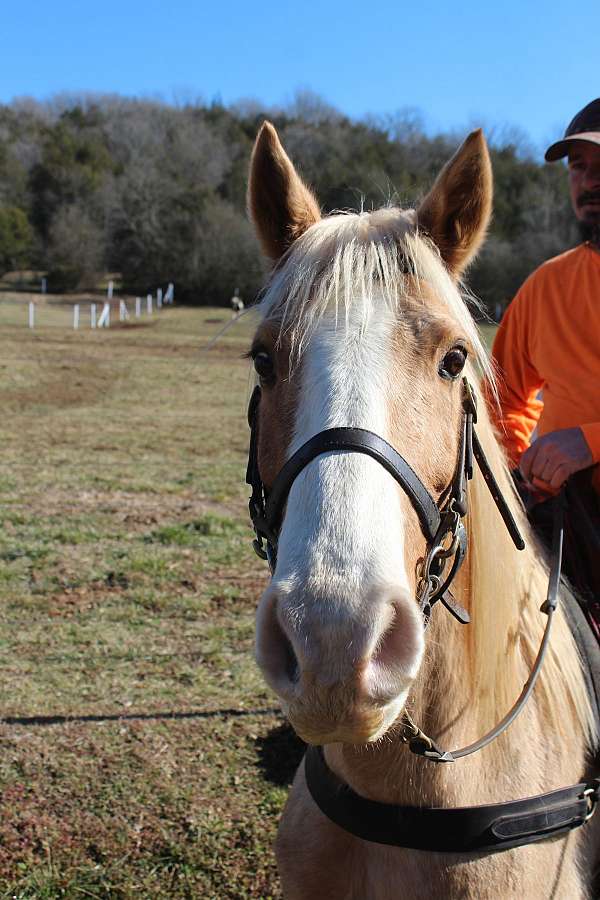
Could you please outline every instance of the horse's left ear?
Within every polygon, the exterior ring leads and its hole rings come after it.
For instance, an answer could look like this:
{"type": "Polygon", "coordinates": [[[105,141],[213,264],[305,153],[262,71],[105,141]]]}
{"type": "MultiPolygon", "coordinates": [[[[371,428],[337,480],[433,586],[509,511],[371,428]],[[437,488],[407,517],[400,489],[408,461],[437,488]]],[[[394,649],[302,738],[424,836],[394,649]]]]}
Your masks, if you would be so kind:
{"type": "Polygon", "coordinates": [[[265,255],[276,262],[296,239],[321,218],[317,200],[299,176],[281,144],[275,128],[270,122],[265,121],[260,129],[252,153],[248,191],[248,210],[265,255]]]}
{"type": "Polygon", "coordinates": [[[483,242],[491,214],[493,191],[492,169],[487,144],[480,128],[470,134],[458,150],[441,171],[433,187],[418,209],[417,216],[419,227],[430,235],[437,246],[451,274],[457,279],[478,251],[483,242]]]}

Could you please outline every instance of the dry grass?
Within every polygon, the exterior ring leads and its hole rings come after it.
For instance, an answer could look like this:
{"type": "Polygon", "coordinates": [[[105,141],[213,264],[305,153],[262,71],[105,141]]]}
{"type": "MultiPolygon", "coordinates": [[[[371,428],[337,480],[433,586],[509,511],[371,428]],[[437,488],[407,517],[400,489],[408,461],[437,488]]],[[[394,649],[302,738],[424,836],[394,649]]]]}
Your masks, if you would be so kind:
{"type": "Polygon", "coordinates": [[[25,304],[0,303],[0,408],[3,436],[0,469],[0,669],[4,686],[0,727],[0,898],[274,898],[280,896],[271,850],[278,815],[302,749],[278,715],[252,659],[254,607],[267,573],[251,551],[244,480],[247,439],[245,409],[249,391],[249,366],[240,356],[248,345],[252,323],[242,319],[209,353],[200,350],[230,315],[224,310],[166,309],[152,320],[107,331],[65,329],[62,309],[48,304],[46,324],[32,332],[23,325],[25,304]]]}
{"type": "Polygon", "coordinates": [[[47,309],[56,319],[32,332],[21,324],[24,305],[0,303],[3,445],[0,473],[0,581],[3,601],[0,619],[0,663],[3,681],[0,770],[0,897],[234,898],[279,896],[270,847],[287,784],[298,758],[298,745],[284,728],[252,659],[254,606],[267,574],[250,549],[244,476],[247,435],[245,412],[249,381],[248,362],[241,360],[252,326],[245,319],[208,354],[200,349],[228,317],[226,311],[170,309],[136,327],[77,333],[61,327],[62,309],[47,309]]]}

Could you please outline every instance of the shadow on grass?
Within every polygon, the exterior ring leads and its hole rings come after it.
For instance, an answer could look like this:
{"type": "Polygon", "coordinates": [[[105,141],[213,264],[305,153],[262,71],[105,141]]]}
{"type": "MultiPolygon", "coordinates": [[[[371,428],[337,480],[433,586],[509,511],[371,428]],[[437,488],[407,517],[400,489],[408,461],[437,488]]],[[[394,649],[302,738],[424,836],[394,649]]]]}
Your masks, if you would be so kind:
{"type": "Polygon", "coordinates": [[[274,728],[263,737],[259,737],[256,741],[258,756],[258,766],[267,781],[279,786],[286,786],[290,784],[304,754],[306,745],[295,733],[289,724],[286,722],[274,728]]]}
{"type": "Polygon", "coordinates": [[[146,721],[200,719],[248,717],[266,715],[277,715],[281,713],[278,707],[271,708],[245,709],[223,709],[182,712],[169,712],[114,714],[64,715],[35,715],[26,717],[16,716],[0,717],[0,725],[45,726],[59,725],[73,723],[95,723],[129,721],[146,721]]]}

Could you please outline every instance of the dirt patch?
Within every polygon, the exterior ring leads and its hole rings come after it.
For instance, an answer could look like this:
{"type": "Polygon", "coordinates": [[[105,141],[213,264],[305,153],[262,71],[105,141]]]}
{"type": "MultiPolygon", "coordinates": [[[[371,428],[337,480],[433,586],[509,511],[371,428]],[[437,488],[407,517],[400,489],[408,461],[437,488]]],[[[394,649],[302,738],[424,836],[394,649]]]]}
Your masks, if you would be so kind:
{"type": "Polygon", "coordinates": [[[69,590],[64,592],[50,595],[47,600],[47,614],[51,617],[69,618],[90,610],[98,602],[99,598],[98,594],[94,591],[87,588],[69,590]]]}
{"type": "MultiPolygon", "coordinates": [[[[154,497],[141,493],[131,493],[117,490],[75,489],[67,492],[63,489],[49,488],[42,497],[36,499],[35,507],[48,517],[75,512],[86,515],[98,512],[110,514],[127,527],[131,532],[145,532],[150,527],[165,521],[182,522],[209,514],[225,517],[234,516],[238,519],[244,508],[237,502],[225,503],[197,497],[194,487],[182,494],[164,494],[154,497]]],[[[250,524],[247,537],[251,537],[250,524]]]]}
{"type": "Polygon", "coordinates": [[[114,388],[111,379],[97,367],[88,365],[85,370],[79,369],[72,381],[64,378],[50,379],[31,386],[20,388],[9,388],[3,392],[1,409],[21,412],[26,407],[42,407],[54,409],[62,409],[70,407],[90,406],[96,404],[114,388]]]}

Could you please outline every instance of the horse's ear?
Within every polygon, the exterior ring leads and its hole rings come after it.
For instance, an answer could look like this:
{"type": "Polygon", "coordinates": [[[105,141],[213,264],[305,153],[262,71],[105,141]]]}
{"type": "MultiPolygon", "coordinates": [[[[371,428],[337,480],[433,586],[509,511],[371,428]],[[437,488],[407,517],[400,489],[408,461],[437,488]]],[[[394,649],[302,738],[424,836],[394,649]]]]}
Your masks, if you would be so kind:
{"type": "Polygon", "coordinates": [[[419,227],[428,233],[440,250],[441,255],[452,275],[458,278],[475,255],[483,242],[491,214],[493,191],[492,169],[487,144],[480,128],[470,134],[455,154],[443,168],[431,190],[420,206],[417,215],[419,227]]]}
{"type": "Polygon", "coordinates": [[[298,175],[291,161],[285,152],[274,127],[270,122],[265,121],[258,134],[251,157],[248,193],[248,209],[265,255],[276,262],[294,241],[321,217],[317,201],[298,175]]]}

